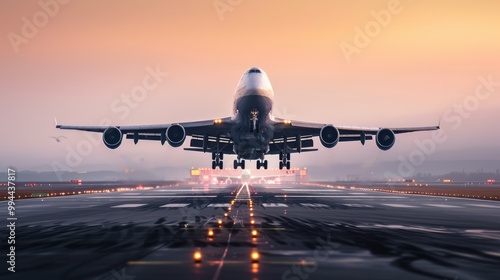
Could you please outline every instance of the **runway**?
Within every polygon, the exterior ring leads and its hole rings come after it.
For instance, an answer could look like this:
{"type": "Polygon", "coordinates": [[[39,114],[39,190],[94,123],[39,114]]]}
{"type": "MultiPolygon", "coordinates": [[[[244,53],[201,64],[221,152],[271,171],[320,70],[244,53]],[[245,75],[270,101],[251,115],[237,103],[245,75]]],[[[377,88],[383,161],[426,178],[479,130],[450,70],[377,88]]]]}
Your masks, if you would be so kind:
{"type": "MultiPolygon", "coordinates": [[[[469,199],[408,195],[339,189],[329,185],[283,184],[244,186],[239,185],[219,186],[181,185],[147,190],[16,200],[16,273],[7,272],[5,246],[2,246],[0,278],[5,279],[232,279],[447,279],[497,279],[500,272],[500,202],[469,199]],[[195,263],[193,255],[196,251],[202,254],[201,263],[195,263]],[[252,252],[258,252],[260,259],[252,264],[252,252]],[[257,237],[252,237],[251,230],[257,230],[257,237]],[[213,230],[214,237],[208,236],[208,230],[213,230]]],[[[7,218],[7,201],[0,203],[0,217],[4,222],[7,218]]],[[[8,234],[3,226],[0,240],[4,245],[8,234]]]]}

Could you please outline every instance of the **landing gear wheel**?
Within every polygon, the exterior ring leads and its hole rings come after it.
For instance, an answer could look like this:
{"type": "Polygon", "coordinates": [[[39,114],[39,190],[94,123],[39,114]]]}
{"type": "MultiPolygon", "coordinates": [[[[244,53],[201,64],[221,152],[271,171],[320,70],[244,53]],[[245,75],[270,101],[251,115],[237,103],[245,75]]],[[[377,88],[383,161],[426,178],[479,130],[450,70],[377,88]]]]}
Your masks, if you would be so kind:
{"type": "Polygon", "coordinates": [[[218,165],[219,169],[221,169],[222,171],[223,167],[223,161],[221,160],[218,165]]]}
{"type": "Polygon", "coordinates": [[[237,160],[236,159],[233,161],[233,165],[234,169],[237,169],[239,165],[237,160]]]}
{"type": "Polygon", "coordinates": [[[262,166],[265,167],[263,168],[267,170],[268,168],[268,161],[266,160],[264,160],[262,164],[262,166]]]}
{"type": "Polygon", "coordinates": [[[216,158],[216,153],[212,153],[212,160],[215,160],[216,158]]]}
{"type": "Polygon", "coordinates": [[[212,169],[216,169],[216,162],[214,161],[212,161],[212,169]]]}
{"type": "Polygon", "coordinates": [[[283,168],[283,163],[281,160],[279,163],[279,169],[282,170],[283,168]]]}
{"type": "Polygon", "coordinates": [[[286,164],[286,169],[289,170],[290,168],[290,162],[289,160],[286,164]]]}
{"type": "Polygon", "coordinates": [[[261,167],[261,161],[259,160],[257,160],[256,164],[256,168],[259,170],[261,167]]]}
{"type": "Polygon", "coordinates": [[[282,161],[283,159],[283,155],[281,152],[279,155],[279,160],[282,161]]]}
{"type": "Polygon", "coordinates": [[[245,169],[245,160],[241,160],[241,161],[240,165],[242,169],[245,169]]]}
{"type": "Polygon", "coordinates": [[[290,153],[287,153],[286,155],[286,159],[289,161],[291,156],[290,153]]]}
{"type": "Polygon", "coordinates": [[[222,160],[223,160],[223,153],[219,153],[219,159],[222,160]]]}

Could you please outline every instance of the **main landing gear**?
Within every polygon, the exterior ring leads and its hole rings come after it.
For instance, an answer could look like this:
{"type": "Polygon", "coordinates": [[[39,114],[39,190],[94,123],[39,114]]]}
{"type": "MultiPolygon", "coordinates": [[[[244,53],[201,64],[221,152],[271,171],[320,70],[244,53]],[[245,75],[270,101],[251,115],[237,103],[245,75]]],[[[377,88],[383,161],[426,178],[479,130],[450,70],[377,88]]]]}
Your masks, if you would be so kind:
{"type": "Polygon", "coordinates": [[[221,153],[212,153],[212,169],[217,169],[215,168],[219,167],[219,169],[223,169],[223,154],[221,153]]]}
{"type": "Polygon", "coordinates": [[[245,169],[245,160],[237,159],[235,159],[233,163],[233,164],[234,169],[238,169],[236,168],[241,167],[241,169],[245,169]]]}
{"type": "Polygon", "coordinates": [[[279,165],[279,169],[282,170],[285,166],[289,171],[290,167],[290,153],[281,153],[279,156],[279,161],[280,159],[279,165]]]}
{"type": "Polygon", "coordinates": [[[260,169],[262,167],[265,169],[269,168],[268,167],[268,161],[266,160],[257,160],[256,165],[257,169],[260,169]]]}

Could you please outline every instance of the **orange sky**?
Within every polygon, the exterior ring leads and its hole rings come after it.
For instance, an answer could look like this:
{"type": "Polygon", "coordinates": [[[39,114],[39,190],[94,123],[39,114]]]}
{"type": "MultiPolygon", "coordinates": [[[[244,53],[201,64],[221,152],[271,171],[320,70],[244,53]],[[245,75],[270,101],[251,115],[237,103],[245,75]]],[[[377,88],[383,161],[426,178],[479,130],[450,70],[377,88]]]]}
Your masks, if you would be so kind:
{"type": "MultiPolygon", "coordinates": [[[[232,93],[241,73],[251,66],[259,66],[268,73],[276,95],[275,112],[278,116],[343,125],[386,126],[432,125],[455,104],[461,104],[474,94],[480,76],[492,76],[493,81],[500,81],[499,1],[395,1],[400,10],[368,42],[347,60],[340,47],[341,43],[355,46],[356,28],[364,29],[375,21],[372,12],[386,11],[393,1],[242,1],[233,7],[229,5],[238,1],[91,1],[73,0],[66,4],[58,4],[53,16],[30,39],[23,35],[24,17],[33,24],[33,16],[44,12],[38,1],[0,1],[0,30],[4,40],[0,41],[0,84],[3,96],[1,115],[4,120],[3,130],[13,136],[1,139],[1,166],[16,165],[22,168],[47,166],[56,161],[64,162],[69,149],[86,139],[82,133],[53,130],[53,117],[67,124],[95,124],[107,117],[117,124],[166,123],[226,116],[231,113],[232,93]],[[140,84],[147,72],[145,68],[158,66],[170,75],[124,118],[111,110],[111,104],[140,84]],[[65,134],[69,139],[64,143],[55,143],[49,136],[65,134]],[[12,34],[24,38],[22,43],[12,43],[12,34]],[[215,9],[215,3],[227,10],[215,9]]],[[[499,86],[457,129],[451,129],[452,123],[442,123],[450,138],[429,159],[454,156],[458,159],[471,158],[471,150],[479,158],[499,158],[500,132],[491,128],[500,115],[499,86]]],[[[168,163],[168,157],[184,158],[181,164],[198,166],[209,162],[208,156],[160,146],[156,143],[124,144],[116,151],[110,151],[98,143],[75,169],[99,164],[136,165],[140,163],[155,165],[168,163]]],[[[295,164],[342,162],[366,163],[372,160],[396,160],[399,155],[405,156],[415,149],[415,139],[426,139],[427,133],[399,136],[393,151],[380,153],[372,142],[363,147],[356,143],[340,144],[335,149],[313,154],[296,156],[295,164]]]]}

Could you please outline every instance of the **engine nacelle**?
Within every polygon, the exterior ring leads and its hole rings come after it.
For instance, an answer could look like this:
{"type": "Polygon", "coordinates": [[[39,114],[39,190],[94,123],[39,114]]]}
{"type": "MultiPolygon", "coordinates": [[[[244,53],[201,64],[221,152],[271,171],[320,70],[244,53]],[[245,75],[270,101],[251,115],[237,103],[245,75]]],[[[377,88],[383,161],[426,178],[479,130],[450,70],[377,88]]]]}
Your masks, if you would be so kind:
{"type": "Polygon", "coordinates": [[[320,141],[324,147],[328,148],[332,148],[339,142],[340,134],[337,128],[331,125],[326,125],[320,130],[320,134],[319,135],[320,141]]]}
{"type": "Polygon", "coordinates": [[[376,144],[378,148],[384,151],[388,150],[393,147],[393,146],[395,142],[395,135],[393,131],[389,129],[385,128],[383,128],[378,131],[376,135],[376,144]]]}
{"type": "Polygon", "coordinates": [[[168,143],[173,147],[177,147],[181,146],[184,142],[186,137],[186,133],[184,127],[178,124],[174,124],[170,126],[169,126],[166,131],[166,138],[168,143]]]}
{"type": "Polygon", "coordinates": [[[115,149],[119,147],[122,141],[123,134],[122,133],[120,129],[116,127],[108,127],[103,133],[103,141],[106,146],[107,147],[111,149],[115,149]]]}

